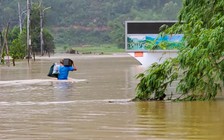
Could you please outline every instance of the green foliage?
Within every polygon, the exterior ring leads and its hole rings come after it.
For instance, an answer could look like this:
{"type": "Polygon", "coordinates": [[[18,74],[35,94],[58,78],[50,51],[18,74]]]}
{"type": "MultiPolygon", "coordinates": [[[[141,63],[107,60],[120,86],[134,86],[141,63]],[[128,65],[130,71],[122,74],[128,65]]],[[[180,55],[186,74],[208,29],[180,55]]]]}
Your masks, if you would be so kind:
{"type": "Polygon", "coordinates": [[[105,54],[120,53],[118,52],[124,53],[125,51],[124,49],[120,48],[117,47],[116,44],[105,44],[97,45],[99,44],[94,45],[90,45],[76,46],[64,45],[64,44],[61,46],[56,46],[56,52],[64,52],[68,51],[72,49],[73,50],[78,51],[79,54],[105,54]]]}
{"type": "MultiPolygon", "coordinates": [[[[40,34],[41,29],[40,26],[40,12],[41,8],[39,4],[40,3],[34,3],[32,4],[31,15],[31,23],[30,27],[31,37],[32,52],[35,53],[40,53],[41,50],[40,45],[41,47],[40,34]]],[[[43,28],[43,40],[44,44],[43,49],[44,53],[53,53],[54,51],[55,46],[54,43],[54,38],[50,32],[47,29],[43,28]]],[[[43,19],[43,23],[45,20],[46,19],[43,19]]]]}
{"type": "Polygon", "coordinates": [[[32,4],[31,14],[30,21],[31,19],[30,26],[30,30],[31,38],[32,42],[31,40],[32,52],[35,53],[40,52],[40,7],[38,3],[33,3],[35,4],[32,4]]]}
{"type": "Polygon", "coordinates": [[[10,44],[13,40],[18,38],[19,36],[20,31],[18,30],[20,30],[18,26],[14,26],[12,30],[8,33],[8,41],[10,44]]]}
{"type": "Polygon", "coordinates": [[[99,54],[103,54],[101,53],[105,54],[108,54],[120,52],[124,52],[124,49],[120,48],[119,48],[114,44],[115,45],[111,44],[109,45],[105,44],[101,44],[103,45],[91,46],[76,47],[72,48],[74,49],[81,53],[88,53],[90,52],[94,54],[94,53],[99,54]]]}
{"type": "Polygon", "coordinates": [[[50,32],[46,29],[44,29],[43,32],[43,39],[44,43],[43,50],[47,53],[54,53],[55,47],[54,38],[50,32]]]}
{"type": "Polygon", "coordinates": [[[187,99],[196,100],[207,100],[214,99],[221,90],[224,77],[221,64],[223,61],[224,43],[223,39],[224,35],[223,29],[224,21],[219,19],[224,19],[224,17],[220,8],[224,6],[224,1],[218,1],[217,2],[211,1],[194,1],[196,0],[190,2],[186,1],[184,2],[184,6],[181,12],[180,20],[185,20],[186,24],[181,25],[180,28],[184,33],[187,44],[186,45],[186,49],[183,50],[178,57],[180,64],[181,69],[185,70],[183,77],[178,85],[177,89],[180,93],[190,95],[185,98],[187,99]],[[190,12],[189,7],[192,7],[190,12]],[[191,16],[191,18],[188,17],[191,16]]]}
{"type": "Polygon", "coordinates": [[[26,32],[24,31],[20,34],[19,28],[20,27],[16,26],[11,30],[10,31],[8,35],[9,49],[9,55],[14,59],[24,59],[24,58],[26,54],[26,32]]]}
{"type": "MultiPolygon", "coordinates": [[[[75,45],[73,44],[80,45],[97,44],[100,42],[110,43],[109,40],[108,32],[106,31],[103,32],[99,30],[92,31],[80,29],[66,28],[64,29],[62,29],[58,30],[56,35],[54,35],[56,45],[57,44],[64,44],[75,45]]],[[[53,32],[55,32],[54,30],[53,32]]]]}
{"type": "Polygon", "coordinates": [[[137,75],[137,79],[141,79],[136,88],[137,94],[137,95],[134,100],[163,100],[166,95],[165,94],[166,88],[175,80],[177,80],[178,76],[178,70],[177,63],[177,59],[167,59],[164,63],[160,64],[156,63],[152,64],[149,69],[144,72],[146,73],[141,73],[137,75]]]}
{"type": "MultiPolygon", "coordinates": [[[[54,40],[56,44],[83,45],[97,44],[116,43],[119,48],[124,48],[124,36],[125,32],[124,27],[124,21],[131,20],[173,20],[177,19],[176,16],[181,6],[181,0],[109,0],[111,1],[105,0],[43,0],[43,5],[52,8],[44,13],[45,21],[44,25],[50,27],[55,40],[54,40]]],[[[0,2],[0,12],[3,16],[0,16],[0,27],[9,21],[11,26],[17,25],[18,21],[17,4],[18,0],[4,0],[0,2]]],[[[34,9],[32,12],[32,16],[35,17],[31,23],[31,27],[33,30],[33,32],[38,32],[39,28],[39,12],[38,8],[39,0],[32,0],[32,8],[34,9]]],[[[32,40],[34,41],[32,44],[35,50],[39,50],[38,46],[40,42],[37,41],[37,34],[32,34],[32,40]]],[[[22,12],[26,9],[26,1],[20,0],[22,12]]]]}
{"type": "Polygon", "coordinates": [[[25,57],[26,53],[26,46],[22,43],[20,39],[14,39],[11,46],[10,47],[10,52],[9,52],[11,57],[14,59],[23,59],[25,57]]]}
{"type": "MultiPolygon", "coordinates": [[[[224,1],[197,0],[184,0],[184,5],[180,12],[179,19],[180,22],[165,31],[167,34],[184,33],[185,46],[178,54],[177,60],[180,73],[180,80],[177,86],[177,93],[182,94],[178,100],[210,100],[215,98],[218,93],[222,92],[224,81],[224,72],[223,68],[224,64],[223,59],[224,61],[224,27],[224,18],[222,10],[221,10],[224,6],[224,1]]],[[[150,73],[146,75],[139,78],[151,77],[145,81],[140,81],[140,85],[146,83],[152,79],[153,74],[151,71],[161,68],[161,65],[165,65],[167,61],[162,64],[154,66],[149,68],[150,73]]],[[[148,95],[152,94],[154,90],[150,90],[147,92],[139,91],[137,97],[140,95],[148,95]]],[[[159,78],[153,82],[158,83],[157,87],[163,87],[163,84],[159,78]]],[[[151,85],[151,84],[147,84],[147,89],[158,89],[151,85]]],[[[176,62],[169,61],[170,65],[176,64],[176,62]]],[[[161,72],[163,69],[160,69],[161,72]]]]}
{"type": "Polygon", "coordinates": [[[125,41],[124,39],[125,39],[124,29],[125,31],[124,26],[121,21],[117,20],[114,21],[109,23],[109,25],[110,25],[112,29],[109,35],[110,35],[111,40],[115,43],[118,44],[118,47],[123,48],[124,48],[125,44],[124,45],[125,41]]]}
{"type": "MultiPolygon", "coordinates": [[[[27,50],[27,38],[26,29],[25,27],[21,34],[18,26],[14,26],[10,31],[9,29],[8,38],[8,43],[10,56],[14,59],[22,59],[25,57],[27,50]]],[[[40,5],[36,3],[34,3],[32,4],[31,15],[31,22],[30,29],[32,44],[32,49],[33,53],[39,53],[40,51],[40,5]]],[[[43,33],[44,47],[43,45],[44,52],[48,53],[53,52],[54,52],[55,47],[54,43],[54,39],[50,32],[44,28],[43,33]]],[[[0,3],[0,8],[1,6],[1,1],[0,3]]]]}

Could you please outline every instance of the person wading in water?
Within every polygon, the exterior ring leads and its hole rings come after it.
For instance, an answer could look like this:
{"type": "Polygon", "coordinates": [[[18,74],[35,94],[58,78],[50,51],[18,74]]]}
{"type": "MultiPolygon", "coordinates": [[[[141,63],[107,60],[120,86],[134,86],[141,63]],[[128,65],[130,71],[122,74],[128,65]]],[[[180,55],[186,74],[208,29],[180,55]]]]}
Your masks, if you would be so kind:
{"type": "Polygon", "coordinates": [[[50,77],[54,77],[58,79],[59,80],[69,80],[67,79],[73,80],[70,78],[68,78],[69,72],[70,71],[76,71],[77,69],[76,65],[74,63],[71,59],[65,58],[60,60],[60,64],[54,63],[50,68],[48,75],[50,77]]]}
{"type": "Polygon", "coordinates": [[[77,69],[77,68],[74,63],[71,59],[63,59],[61,60],[60,61],[60,65],[56,66],[58,67],[58,80],[68,80],[69,71],[76,71],[77,69]]]}

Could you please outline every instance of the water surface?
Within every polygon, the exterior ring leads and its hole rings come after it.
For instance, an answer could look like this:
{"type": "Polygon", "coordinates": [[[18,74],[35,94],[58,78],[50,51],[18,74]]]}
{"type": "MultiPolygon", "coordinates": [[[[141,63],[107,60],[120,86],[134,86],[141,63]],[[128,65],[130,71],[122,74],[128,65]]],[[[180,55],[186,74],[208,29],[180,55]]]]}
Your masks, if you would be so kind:
{"type": "Polygon", "coordinates": [[[0,66],[0,139],[21,140],[78,140],[82,139],[91,140],[154,140],[192,140],[198,139],[219,140],[224,139],[224,101],[221,99],[213,101],[197,102],[127,102],[135,96],[135,87],[138,82],[135,78],[136,74],[143,72],[145,68],[139,65],[137,61],[126,55],[116,55],[114,56],[63,56],[73,58],[78,68],[78,72],[71,72],[70,77],[77,80],[74,82],[58,82],[46,76],[52,63],[60,61],[61,57],[56,56],[49,58],[44,58],[33,61],[28,65],[26,61],[17,62],[15,67],[0,66]]]}

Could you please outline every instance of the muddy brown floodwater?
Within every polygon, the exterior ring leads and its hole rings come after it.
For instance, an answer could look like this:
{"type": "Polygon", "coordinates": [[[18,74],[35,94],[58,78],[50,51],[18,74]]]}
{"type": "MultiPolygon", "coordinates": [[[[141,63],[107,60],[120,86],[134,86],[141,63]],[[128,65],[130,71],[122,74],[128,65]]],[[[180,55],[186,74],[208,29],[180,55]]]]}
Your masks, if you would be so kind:
{"type": "Polygon", "coordinates": [[[0,139],[11,140],[94,140],[193,140],[197,139],[210,140],[224,140],[224,100],[219,99],[214,101],[196,102],[126,102],[135,97],[135,88],[138,82],[135,78],[136,74],[143,72],[145,68],[140,65],[135,59],[127,55],[74,56],[66,55],[64,56],[56,55],[50,58],[44,57],[35,61],[31,61],[29,66],[26,61],[18,61],[15,67],[0,66],[0,139]],[[75,79],[74,82],[59,82],[46,76],[52,63],[57,62],[64,57],[69,57],[73,59],[78,67],[78,71],[70,73],[70,77],[75,79]]]}

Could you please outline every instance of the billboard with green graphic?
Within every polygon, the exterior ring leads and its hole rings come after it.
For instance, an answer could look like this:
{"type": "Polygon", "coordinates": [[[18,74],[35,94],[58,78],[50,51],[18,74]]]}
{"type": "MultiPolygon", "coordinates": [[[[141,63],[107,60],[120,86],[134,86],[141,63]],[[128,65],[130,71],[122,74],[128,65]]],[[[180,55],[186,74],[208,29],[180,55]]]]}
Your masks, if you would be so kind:
{"type": "Polygon", "coordinates": [[[141,51],[160,50],[176,50],[182,47],[183,45],[183,36],[182,34],[164,35],[163,36],[159,34],[159,29],[162,25],[166,25],[170,26],[176,22],[167,21],[165,22],[160,21],[148,22],[140,22],[128,21],[130,22],[126,22],[126,31],[125,38],[126,42],[125,43],[126,51],[141,51]]]}

